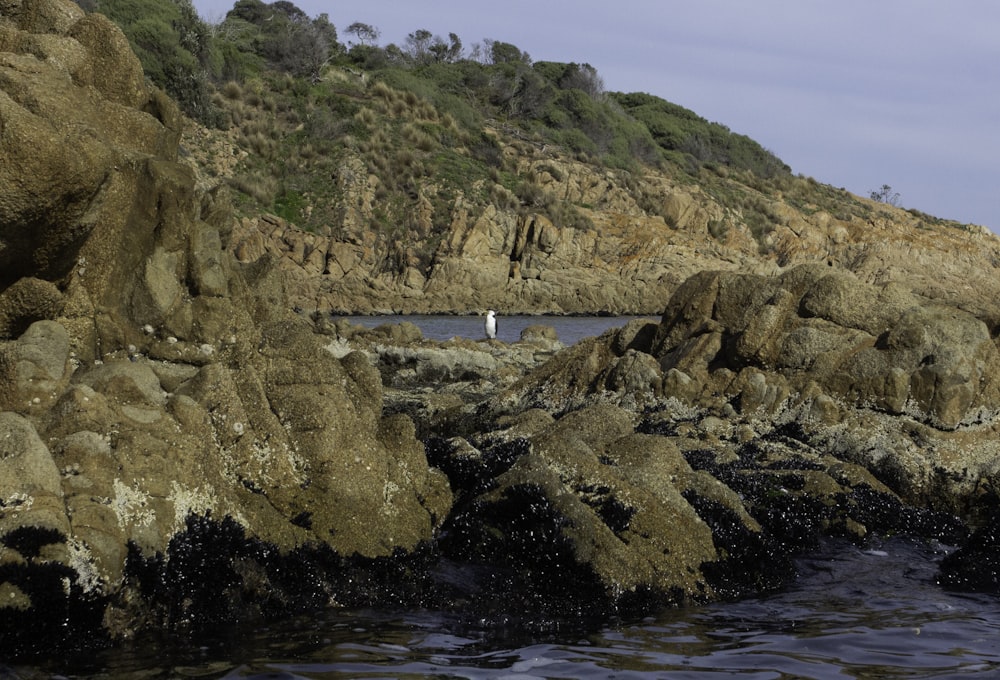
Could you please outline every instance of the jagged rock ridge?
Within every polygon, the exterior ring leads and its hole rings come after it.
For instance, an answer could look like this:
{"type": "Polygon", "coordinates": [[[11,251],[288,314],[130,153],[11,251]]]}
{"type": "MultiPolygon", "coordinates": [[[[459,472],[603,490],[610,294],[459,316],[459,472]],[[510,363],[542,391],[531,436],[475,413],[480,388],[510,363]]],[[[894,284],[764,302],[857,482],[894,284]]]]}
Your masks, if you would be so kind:
{"type": "MultiPolygon", "coordinates": [[[[996,305],[1000,240],[986,228],[927,223],[920,215],[852,196],[850,200],[863,206],[869,216],[835,215],[814,204],[799,207],[740,184],[770,214],[771,229],[761,241],[754,237],[742,212],[699,188],[651,170],[629,180],[641,187],[631,192],[620,175],[574,159],[559,157],[559,150],[519,155],[512,144],[506,151],[521,174],[532,174],[544,192],[567,198],[586,219],[585,224],[557,224],[544,214],[493,202],[478,207],[459,197],[449,208],[439,244],[426,264],[407,256],[409,243],[389,240],[369,226],[376,206],[368,188],[377,178],[346,187],[341,202],[355,208],[327,230],[311,233],[272,215],[242,218],[234,230],[231,246],[239,261],[252,262],[266,254],[277,257],[296,305],[302,309],[351,313],[481,313],[490,307],[508,313],[580,313],[659,314],[664,300],[688,277],[703,270],[727,270],[770,275],[795,264],[820,263],[851,271],[868,284],[898,283],[917,294],[968,308],[993,327],[1000,321],[996,305]],[[719,237],[718,224],[728,225],[719,237]]],[[[428,205],[425,228],[432,229],[428,205]]],[[[789,180],[812,187],[806,179],[789,180]]],[[[348,174],[365,173],[361,165],[348,174]]]]}

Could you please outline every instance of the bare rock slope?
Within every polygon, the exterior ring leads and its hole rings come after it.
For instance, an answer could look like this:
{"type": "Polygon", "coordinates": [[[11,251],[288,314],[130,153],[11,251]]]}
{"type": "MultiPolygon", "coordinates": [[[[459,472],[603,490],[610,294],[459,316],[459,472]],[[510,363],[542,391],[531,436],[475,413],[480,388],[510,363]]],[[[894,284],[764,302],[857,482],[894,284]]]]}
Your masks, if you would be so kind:
{"type": "MultiPolygon", "coordinates": [[[[664,300],[693,274],[706,270],[726,270],[769,275],[796,264],[815,263],[848,270],[866,284],[899,284],[919,295],[967,308],[995,327],[1000,320],[996,301],[1000,292],[1000,240],[986,228],[931,220],[925,216],[840,192],[836,197],[854,207],[836,214],[813,203],[785,202],[780,194],[764,193],[744,184],[733,184],[767,219],[767,233],[753,235],[748,210],[726,205],[708,191],[654,172],[629,178],[636,186],[624,187],[621,176],[549,151],[544,157],[508,151],[520,174],[536,177],[540,190],[569,202],[587,219],[583,224],[557,224],[543,214],[497,204],[476,207],[459,197],[446,213],[440,240],[428,262],[422,264],[407,256],[409,244],[389,240],[369,228],[376,205],[367,193],[378,178],[343,187],[344,220],[319,233],[309,233],[269,214],[240,220],[229,243],[240,262],[253,262],[266,255],[276,257],[295,304],[302,309],[359,313],[464,313],[495,309],[508,313],[578,313],[661,314],[664,300]]],[[[793,186],[818,193],[820,184],[792,177],[793,186]]],[[[364,175],[363,166],[341,174],[364,175]]]]}

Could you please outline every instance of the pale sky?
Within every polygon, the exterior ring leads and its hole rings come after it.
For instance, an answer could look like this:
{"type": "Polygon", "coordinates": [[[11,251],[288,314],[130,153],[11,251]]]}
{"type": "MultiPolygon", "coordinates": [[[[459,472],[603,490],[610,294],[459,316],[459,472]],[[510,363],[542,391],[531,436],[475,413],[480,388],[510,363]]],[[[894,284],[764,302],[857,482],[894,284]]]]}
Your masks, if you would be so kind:
{"type": "MultiPolygon", "coordinates": [[[[445,38],[455,32],[467,48],[488,38],[513,44],[536,60],[588,63],[596,68],[608,91],[649,92],[751,137],[783,159],[794,172],[864,196],[887,183],[900,195],[900,205],[940,217],[987,226],[1000,233],[1000,3],[989,0],[551,0],[433,0],[369,0],[353,3],[313,0],[292,1],[311,17],[326,12],[343,42],[353,39],[344,29],[357,20],[381,30],[380,44],[404,44],[407,34],[422,28],[445,38]]],[[[202,18],[217,23],[234,4],[228,0],[193,0],[202,18]]]]}

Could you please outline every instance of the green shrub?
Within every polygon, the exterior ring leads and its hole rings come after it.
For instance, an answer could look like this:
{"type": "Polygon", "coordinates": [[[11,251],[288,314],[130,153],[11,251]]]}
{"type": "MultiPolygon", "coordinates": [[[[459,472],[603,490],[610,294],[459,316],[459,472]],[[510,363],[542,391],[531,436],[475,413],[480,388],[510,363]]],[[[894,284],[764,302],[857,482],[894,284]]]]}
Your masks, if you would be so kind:
{"type": "Polygon", "coordinates": [[[303,220],[303,212],[307,203],[304,196],[300,192],[293,190],[287,189],[274,199],[273,208],[274,214],[300,227],[304,227],[303,220]]]}
{"type": "Polygon", "coordinates": [[[215,122],[219,113],[212,104],[208,84],[208,67],[213,61],[210,29],[198,17],[190,0],[99,0],[96,4],[98,11],[106,15],[122,29],[151,81],[172,96],[186,113],[205,122],[215,122]]]}
{"type": "Polygon", "coordinates": [[[712,162],[723,164],[730,167],[749,171],[760,177],[769,178],[790,172],[789,167],[773,154],[745,135],[733,133],[726,127],[717,123],[711,123],[689,110],[649,94],[641,93],[614,93],[610,96],[621,106],[623,110],[646,127],[655,143],[667,151],[678,151],[694,159],[697,163],[712,162]]]}

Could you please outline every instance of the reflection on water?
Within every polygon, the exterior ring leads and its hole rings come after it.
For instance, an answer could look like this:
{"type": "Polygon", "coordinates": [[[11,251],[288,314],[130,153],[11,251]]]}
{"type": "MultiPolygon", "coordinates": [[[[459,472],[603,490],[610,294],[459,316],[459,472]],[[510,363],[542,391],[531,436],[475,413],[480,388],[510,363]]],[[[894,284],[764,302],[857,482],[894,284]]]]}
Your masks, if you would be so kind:
{"type": "MultiPolygon", "coordinates": [[[[497,320],[498,340],[509,343],[519,341],[521,330],[532,325],[545,325],[555,328],[560,341],[567,346],[575,343],[584,337],[599,335],[610,328],[621,327],[634,318],[649,318],[654,321],[658,321],[656,317],[568,316],[501,316],[497,320]]],[[[485,338],[484,326],[485,316],[409,315],[394,316],[358,316],[342,317],[353,323],[371,328],[383,324],[392,324],[408,321],[418,326],[426,339],[444,341],[456,336],[476,340],[485,338]]]]}
{"type": "Polygon", "coordinates": [[[184,677],[269,678],[723,678],[992,678],[1000,675],[1000,600],[986,596],[949,593],[934,585],[935,564],[943,552],[903,539],[894,539],[874,550],[863,550],[843,542],[830,542],[821,553],[798,561],[800,577],[787,591],[739,602],[670,611],[641,621],[608,623],[588,630],[581,622],[553,622],[552,633],[529,640],[514,622],[504,627],[478,625],[454,612],[331,611],[265,628],[227,631],[200,647],[163,645],[108,652],[71,667],[54,662],[44,669],[13,669],[21,678],[53,673],[77,676],[151,678],[184,677]]]}

